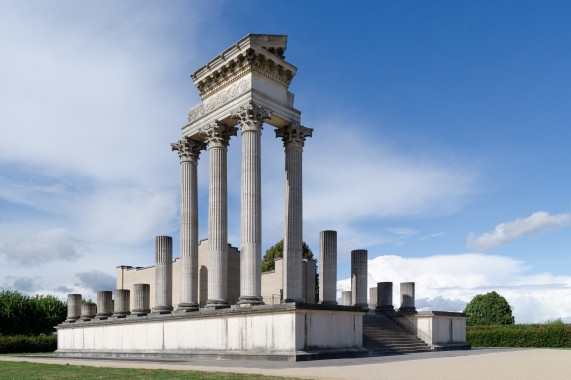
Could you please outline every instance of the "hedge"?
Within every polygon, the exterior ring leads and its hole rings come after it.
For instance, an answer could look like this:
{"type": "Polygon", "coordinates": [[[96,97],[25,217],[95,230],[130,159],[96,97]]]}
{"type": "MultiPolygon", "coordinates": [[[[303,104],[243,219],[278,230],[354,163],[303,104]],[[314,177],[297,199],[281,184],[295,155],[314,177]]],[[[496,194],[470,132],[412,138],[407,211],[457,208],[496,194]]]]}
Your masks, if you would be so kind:
{"type": "Polygon", "coordinates": [[[475,326],[467,328],[467,342],[473,347],[547,347],[552,348],[571,347],[571,324],[565,324],[560,321],[557,321],[544,324],[526,324],[506,325],[484,326],[475,326]]]}
{"type": "Polygon", "coordinates": [[[28,336],[21,335],[5,336],[0,335],[0,354],[20,353],[54,352],[57,348],[57,335],[50,335],[28,336]]]}

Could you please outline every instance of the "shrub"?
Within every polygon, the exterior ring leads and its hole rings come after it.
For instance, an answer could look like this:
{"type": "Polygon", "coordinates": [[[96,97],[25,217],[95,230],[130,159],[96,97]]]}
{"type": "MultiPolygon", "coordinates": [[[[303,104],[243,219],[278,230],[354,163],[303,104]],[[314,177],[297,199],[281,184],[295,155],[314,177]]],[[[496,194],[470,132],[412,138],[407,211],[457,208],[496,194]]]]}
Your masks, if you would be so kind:
{"type": "Polygon", "coordinates": [[[13,336],[0,336],[0,354],[20,353],[54,352],[57,348],[57,335],[23,336],[25,335],[15,335],[13,336]]]}
{"type": "Polygon", "coordinates": [[[571,325],[565,325],[560,320],[543,324],[529,324],[507,325],[483,326],[467,327],[467,342],[473,347],[548,347],[552,348],[571,347],[571,325]]]}

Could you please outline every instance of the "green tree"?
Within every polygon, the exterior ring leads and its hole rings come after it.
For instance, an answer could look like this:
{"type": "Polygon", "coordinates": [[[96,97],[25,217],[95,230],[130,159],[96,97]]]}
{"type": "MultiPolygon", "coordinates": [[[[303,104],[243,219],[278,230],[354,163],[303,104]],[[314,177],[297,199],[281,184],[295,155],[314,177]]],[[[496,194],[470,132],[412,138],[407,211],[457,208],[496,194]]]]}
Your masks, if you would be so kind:
{"type": "Polygon", "coordinates": [[[41,335],[39,334],[49,335],[56,331],[53,327],[61,323],[66,319],[67,313],[67,303],[62,301],[53,295],[35,295],[29,299],[31,303],[31,307],[34,317],[34,321],[31,321],[29,328],[30,332],[35,335],[41,335]]]}
{"type": "Polygon", "coordinates": [[[469,316],[467,321],[467,325],[472,326],[481,325],[505,325],[514,324],[515,320],[512,314],[511,307],[505,298],[494,291],[488,293],[476,295],[467,305],[463,312],[469,316]]]}
{"type": "MultiPolygon", "coordinates": [[[[263,257],[262,262],[261,271],[264,272],[275,270],[275,258],[283,258],[283,246],[284,242],[283,239],[277,243],[273,246],[268,249],[263,257]]],[[[312,252],[308,245],[304,241],[302,245],[303,258],[308,259],[315,260],[312,252]]],[[[317,265],[316,267],[316,282],[315,286],[316,298],[314,299],[318,300],[319,296],[319,275],[317,271],[317,265]]]]}
{"type": "Polygon", "coordinates": [[[8,290],[0,291],[0,334],[5,335],[28,334],[29,326],[29,319],[31,312],[31,306],[28,297],[23,295],[17,291],[8,290]]]}

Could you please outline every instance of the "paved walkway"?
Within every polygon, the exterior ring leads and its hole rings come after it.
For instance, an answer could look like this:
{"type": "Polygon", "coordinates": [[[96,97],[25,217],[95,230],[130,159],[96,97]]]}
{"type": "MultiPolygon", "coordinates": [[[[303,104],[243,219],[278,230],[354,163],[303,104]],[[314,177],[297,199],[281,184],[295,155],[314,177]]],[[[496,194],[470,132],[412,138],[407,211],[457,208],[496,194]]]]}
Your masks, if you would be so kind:
{"type": "Polygon", "coordinates": [[[470,351],[456,351],[421,353],[396,356],[350,359],[337,359],[295,363],[291,362],[216,360],[166,361],[121,360],[115,359],[82,359],[56,358],[52,356],[0,356],[0,360],[9,361],[24,361],[55,364],[85,365],[99,367],[138,368],[211,371],[264,374],[262,375],[288,376],[310,379],[437,379],[441,380],[452,379],[543,379],[556,380],[571,379],[571,350],[539,349],[474,349],[470,351]]]}

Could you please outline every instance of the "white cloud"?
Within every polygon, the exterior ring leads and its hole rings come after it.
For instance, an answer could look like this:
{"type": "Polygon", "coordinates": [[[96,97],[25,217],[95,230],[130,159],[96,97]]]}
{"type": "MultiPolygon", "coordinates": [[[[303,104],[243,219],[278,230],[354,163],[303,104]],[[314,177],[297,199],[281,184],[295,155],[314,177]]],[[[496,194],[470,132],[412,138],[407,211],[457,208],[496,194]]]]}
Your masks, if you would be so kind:
{"type": "MultiPolygon", "coordinates": [[[[393,281],[393,302],[396,308],[400,305],[399,282],[415,281],[416,285],[417,306],[432,310],[440,308],[449,309],[444,311],[460,311],[476,295],[496,291],[506,298],[511,305],[517,323],[545,322],[550,319],[571,318],[571,276],[554,276],[549,273],[535,274],[528,274],[530,267],[522,261],[506,257],[481,254],[461,254],[457,255],[439,255],[420,258],[406,258],[392,255],[380,256],[368,261],[368,288],[375,286],[377,282],[393,281]]],[[[338,281],[338,298],[342,290],[351,290],[350,278],[338,281]]]]}
{"type": "Polygon", "coordinates": [[[89,247],[88,243],[80,240],[71,235],[67,230],[60,228],[53,228],[36,233],[32,235],[21,238],[8,241],[0,245],[0,255],[4,255],[7,260],[29,266],[39,265],[49,261],[74,261],[82,257],[89,247]]]}
{"type": "Polygon", "coordinates": [[[567,214],[551,215],[547,212],[539,211],[526,218],[518,218],[513,221],[499,224],[492,232],[485,233],[476,237],[474,233],[469,233],[466,244],[468,248],[483,251],[489,250],[499,245],[510,243],[519,238],[530,235],[538,235],[552,228],[559,226],[571,225],[571,216],[567,214]]]}
{"type": "Polygon", "coordinates": [[[386,230],[394,234],[405,236],[411,236],[419,233],[418,232],[418,231],[410,229],[404,228],[386,228],[386,230]]]}

